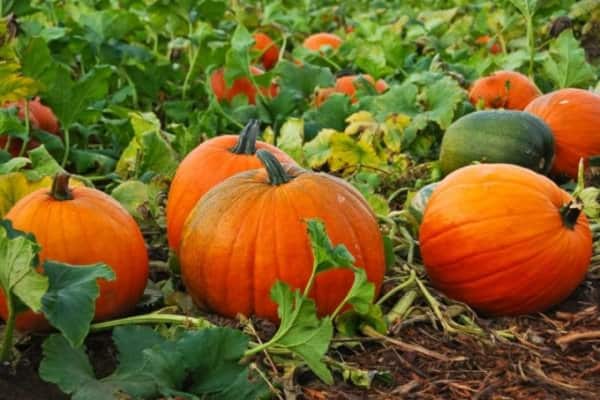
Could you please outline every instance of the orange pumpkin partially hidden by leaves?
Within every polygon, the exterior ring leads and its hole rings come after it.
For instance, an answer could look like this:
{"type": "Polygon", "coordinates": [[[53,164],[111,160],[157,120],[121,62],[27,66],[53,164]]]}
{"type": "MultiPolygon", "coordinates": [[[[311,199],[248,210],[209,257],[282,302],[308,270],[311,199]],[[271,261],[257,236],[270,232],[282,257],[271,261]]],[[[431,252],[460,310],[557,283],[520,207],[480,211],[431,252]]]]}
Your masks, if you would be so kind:
{"type": "Polygon", "coordinates": [[[374,87],[377,93],[381,93],[388,89],[388,85],[384,80],[380,79],[376,81],[369,74],[365,74],[361,75],[350,75],[341,77],[336,80],[335,88],[326,88],[318,90],[315,100],[315,104],[319,106],[330,96],[335,93],[341,93],[350,97],[353,104],[358,101],[356,94],[358,82],[361,78],[365,80],[374,87]]]}
{"type": "MultiPolygon", "coordinates": [[[[272,287],[279,279],[295,288],[304,288],[311,276],[313,259],[305,220],[315,218],[322,220],[333,243],[344,244],[355,258],[357,266],[365,269],[368,279],[374,283],[378,292],[383,279],[385,263],[382,238],[374,215],[360,193],[345,181],[324,173],[313,173],[292,165],[283,166],[268,151],[260,150],[256,154],[267,167],[242,173],[228,179],[207,193],[193,210],[185,225],[180,251],[181,273],[188,291],[196,302],[206,305],[222,315],[233,317],[239,313],[277,320],[277,307],[269,295],[272,287]]],[[[332,313],[343,299],[353,284],[354,278],[351,270],[337,268],[318,274],[310,296],[315,299],[319,315],[332,313]]]]}
{"type": "MultiPolygon", "coordinates": [[[[113,281],[99,280],[100,293],[96,303],[94,320],[104,320],[116,317],[132,310],[143,294],[148,278],[148,259],[144,240],[139,228],[134,220],[119,203],[99,190],[85,187],[68,188],[68,174],[58,174],[51,190],[41,189],[28,195],[15,204],[6,216],[16,229],[33,234],[41,248],[40,263],[50,260],[77,265],[87,265],[97,263],[105,263],[116,273],[113,281]]],[[[49,325],[43,315],[27,311],[18,315],[16,319],[16,328],[21,331],[32,331],[49,329],[49,325]]],[[[6,298],[0,292],[0,316],[6,320],[7,314],[6,298]]]]}
{"type": "Polygon", "coordinates": [[[343,41],[340,37],[334,34],[322,32],[308,36],[303,43],[303,47],[311,51],[320,51],[326,46],[336,49],[340,47],[343,41]]]}
{"type": "MultiPolygon", "coordinates": [[[[256,100],[257,92],[256,88],[250,79],[246,77],[241,77],[234,80],[231,86],[227,86],[225,79],[225,70],[221,68],[212,73],[211,78],[211,86],[215,95],[219,101],[226,101],[231,102],[234,97],[241,94],[246,96],[249,104],[255,104],[256,100]]],[[[260,88],[262,95],[269,97],[275,97],[278,92],[278,86],[272,82],[270,86],[260,88]]],[[[249,66],[251,75],[260,75],[265,72],[259,68],[254,66],[249,66]]]]}
{"type": "Polygon", "coordinates": [[[479,310],[492,315],[512,315],[541,312],[565,299],[585,278],[592,252],[592,238],[587,219],[581,211],[581,205],[549,179],[525,168],[507,164],[480,164],[462,168],[450,174],[437,186],[426,207],[419,238],[422,257],[428,274],[434,286],[450,297],[462,301],[479,310]]]}
{"type": "Polygon", "coordinates": [[[273,68],[277,64],[279,57],[279,49],[277,46],[269,36],[260,32],[258,32],[253,35],[255,42],[253,49],[261,53],[261,62],[265,69],[269,70],[273,68]]]}
{"type": "Polygon", "coordinates": [[[527,77],[520,73],[512,71],[498,71],[487,77],[480,78],[474,82],[469,91],[469,98],[472,104],[477,106],[481,100],[485,108],[502,108],[516,110],[523,110],[532,100],[541,95],[540,91],[535,84],[527,77]]]}
{"type": "Polygon", "coordinates": [[[294,163],[293,159],[285,153],[272,145],[256,140],[260,131],[258,121],[252,119],[246,126],[240,135],[221,135],[204,142],[187,155],[177,170],[169,190],[166,212],[168,240],[170,248],[176,252],[179,248],[184,222],[200,198],[213,187],[224,180],[240,172],[261,167],[261,163],[255,154],[257,149],[266,149],[273,153],[280,161],[287,163],[294,163]]]}
{"type": "Polygon", "coordinates": [[[555,139],[555,160],[551,171],[556,174],[565,174],[573,178],[577,177],[579,161],[582,157],[587,165],[589,157],[600,155],[600,95],[581,89],[561,89],[537,98],[526,107],[525,111],[540,117],[551,129],[555,139]]]}
{"type": "MultiPolygon", "coordinates": [[[[29,120],[31,128],[42,130],[55,135],[59,136],[59,123],[51,108],[43,105],[38,96],[36,98],[28,102],[29,110],[29,120]]],[[[3,105],[3,108],[17,107],[18,111],[18,116],[21,120],[25,119],[26,112],[25,107],[25,100],[15,102],[9,102],[3,105]]],[[[12,138],[8,151],[14,156],[18,156],[22,145],[22,140],[18,138],[12,138]]],[[[0,133],[0,148],[4,148],[9,137],[4,133],[0,133]]],[[[32,149],[36,147],[40,144],[37,140],[31,139],[27,144],[27,149],[32,149]]]]}

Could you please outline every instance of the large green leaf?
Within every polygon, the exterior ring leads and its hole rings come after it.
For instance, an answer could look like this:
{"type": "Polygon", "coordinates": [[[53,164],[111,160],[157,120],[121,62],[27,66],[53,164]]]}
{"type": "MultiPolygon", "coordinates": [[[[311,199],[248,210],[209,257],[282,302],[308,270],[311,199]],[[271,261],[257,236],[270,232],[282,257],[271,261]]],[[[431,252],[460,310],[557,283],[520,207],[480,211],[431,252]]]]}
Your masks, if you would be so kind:
{"type": "Polygon", "coordinates": [[[562,32],[558,38],[551,44],[549,52],[549,57],[543,64],[544,71],[549,79],[553,82],[556,88],[581,87],[585,87],[593,82],[597,77],[595,70],[586,60],[585,53],[570,29],[562,32]]]}

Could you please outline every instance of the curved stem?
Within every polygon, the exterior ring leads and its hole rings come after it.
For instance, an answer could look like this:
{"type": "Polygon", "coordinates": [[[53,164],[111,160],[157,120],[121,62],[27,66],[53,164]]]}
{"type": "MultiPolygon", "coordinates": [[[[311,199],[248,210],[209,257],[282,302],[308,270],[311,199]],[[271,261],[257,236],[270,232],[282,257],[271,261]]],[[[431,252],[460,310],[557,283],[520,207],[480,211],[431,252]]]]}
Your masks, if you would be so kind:
{"type": "Polygon", "coordinates": [[[195,318],[182,315],[172,314],[166,314],[150,313],[152,314],[139,315],[96,323],[92,324],[90,327],[90,332],[104,331],[118,326],[140,324],[162,324],[164,323],[180,325],[186,325],[198,328],[207,328],[214,327],[214,325],[205,319],[199,318],[195,318]]]}
{"type": "Polygon", "coordinates": [[[567,228],[573,230],[577,222],[579,216],[583,210],[583,204],[579,201],[575,200],[568,203],[561,207],[560,212],[563,223],[567,228]]]}
{"type": "Polygon", "coordinates": [[[73,198],[71,190],[69,188],[69,184],[70,174],[63,172],[58,172],[54,178],[50,192],[50,196],[56,200],[61,201],[68,200],[72,200],[73,198]]]}
{"type": "Polygon", "coordinates": [[[285,171],[283,167],[280,162],[276,159],[274,155],[268,151],[261,149],[256,152],[256,155],[263,164],[268,174],[270,184],[275,186],[287,183],[293,179],[293,177],[289,176],[285,171]]]}
{"type": "Polygon", "coordinates": [[[253,155],[256,153],[256,142],[258,135],[260,131],[260,122],[255,119],[251,119],[246,125],[243,129],[239,136],[238,140],[235,146],[231,150],[232,153],[242,155],[240,154],[253,155]]]}
{"type": "Polygon", "coordinates": [[[13,298],[12,294],[8,293],[6,297],[7,306],[8,310],[8,317],[6,323],[0,356],[0,361],[4,362],[9,360],[11,353],[12,347],[13,337],[16,315],[14,311],[13,298]]]}

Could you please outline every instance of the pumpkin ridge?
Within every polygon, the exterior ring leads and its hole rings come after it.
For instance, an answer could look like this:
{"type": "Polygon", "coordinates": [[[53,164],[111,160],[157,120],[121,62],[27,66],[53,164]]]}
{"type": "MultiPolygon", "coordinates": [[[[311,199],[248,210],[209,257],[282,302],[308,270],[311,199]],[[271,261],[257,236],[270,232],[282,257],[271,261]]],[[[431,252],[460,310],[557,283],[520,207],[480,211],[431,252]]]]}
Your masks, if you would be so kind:
{"type": "MultiPolygon", "coordinates": [[[[459,258],[452,260],[448,261],[444,260],[444,264],[449,267],[460,263],[464,261],[464,259],[479,255],[487,255],[498,252],[515,247],[525,241],[531,240],[539,236],[540,237],[549,233],[551,229],[540,233],[525,237],[519,237],[516,241],[511,243],[505,244],[501,247],[488,249],[485,251],[478,249],[473,250],[474,253],[464,254],[459,258]]],[[[557,229],[554,226],[552,230],[557,229]]],[[[431,241],[431,238],[426,239],[431,241]]]]}

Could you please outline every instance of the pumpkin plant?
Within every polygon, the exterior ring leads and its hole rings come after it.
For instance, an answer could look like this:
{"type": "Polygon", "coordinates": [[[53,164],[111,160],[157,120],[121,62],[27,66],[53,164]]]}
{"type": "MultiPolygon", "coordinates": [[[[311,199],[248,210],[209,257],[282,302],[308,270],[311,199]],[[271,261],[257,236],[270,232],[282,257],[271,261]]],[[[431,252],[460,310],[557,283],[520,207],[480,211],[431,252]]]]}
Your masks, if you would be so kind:
{"type": "Polygon", "coordinates": [[[518,72],[512,71],[497,71],[491,75],[477,80],[473,83],[469,91],[469,99],[475,106],[482,101],[484,108],[501,108],[517,110],[523,110],[532,100],[542,94],[533,81],[526,76],[518,72]]]}
{"type": "MultiPolygon", "coordinates": [[[[96,303],[95,320],[105,320],[125,313],[132,310],[142,295],[148,278],[148,258],[143,237],[136,223],[118,202],[99,190],[85,187],[69,187],[69,174],[60,173],[55,176],[51,190],[40,189],[28,195],[15,204],[5,217],[11,221],[15,228],[33,234],[41,247],[39,257],[40,263],[50,260],[76,265],[103,263],[108,265],[114,272],[116,279],[110,282],[100,282],[100,295],[96,303]]],[[[22,331],[31,331],[49,329],[48,321],[41,315],[28,310],[17,317],[15,326],[22,331]]],[[[8,312],[5,296],[0,296],[0,315],[6,319],[8,312]]]]}
{"type": "Polygon", "coordinates": [[[600,135],[598,131],[600,124],[600,95],[586,90],[578,89],[562,89],[547,94],[536,99],[528,105],[525,111],[541,118],[551,129],[555,139],[555,150],[556,156],[551,172],[558,174],[564,174],[572,178],[577,178],[579,160],[583,157],[587,166],[589,157],[600,155],[600,135]]]}
{"type": "MultiPolygon", "coordinates": [[[[314,273],[310,242],[304,233],[306,218],[320,218],[327,227],[331,240],[345,245],[355,259],[357,266],[364,269],[368,280],[374,283],[377,293],[382,283],[385,264],[383,242],[375,217],[361,194],[345,181],[327,174],[309,172],[291,164],[282,165],[274,155],[265,150],[257,150],[257,156],[265,167],[233,176],[207,193],[198,203],[188,218],[184,227],[179,255],[184,283],[195,302],[204,304],[220,314],[232,317],[238,314],[255,315],[277,321],[277,306],[269,296],[269,291],[278,279],[294,288],[304,288],[314,273]]],[[[320,315],[332,313],[343,300],[353,284],[353,274],[351,270],[335,268],[318,275],[310,292],[320,315]]]]}
{"type": "Polygon", "coordinates": [[[357,87],[361,80],[374,88],[377,93],[383,93],[388,87],[387,83],[381,79],[375,81],[372,76],[366,74],[362,75],[349,75],[338,78],[333,88],[324,88],[319,90],[314,103],[318,106],[322,105],[327,99],[331,95],[335,93],[343,93],[351,98],[352,103],[356,103],[358,99],[356,96],[357,87]]]}
{"type": "Polygon", "coordinates": [[[294,163],[293,159],[284,152],[269,144],[257,140],[260,130],[258,121],[251,119],[239,135],[223,135],[207,140],[187,155],[178,168],[171,184],[168,196],[166,210],[168,242],[171,249],[177,252],[179,248],[184,222],[198,201],[212,188],[229,177],[246,170],[258,168],[262,165],[256,155],[257,149],[268,149],[276,158],[285,163],[294,163]]]}
{"type": "Polygon", "coordinates": [[[434,286],[450,297],[465,302],[476,309],[492,315],[511,315],[541,312],[565,299],[585,278],[592,252],[592,237],[588,221],[579,202],[546,177],[524,168],[507,164],[480,164],[462,168],[449,175],[439,184],[429,200],[420,229],[419,241],[426,270],[434,286]]]}

